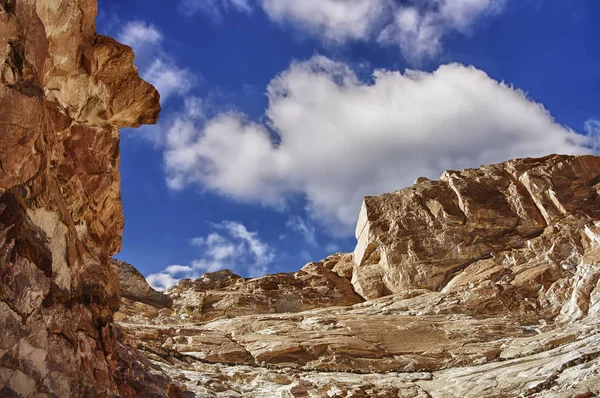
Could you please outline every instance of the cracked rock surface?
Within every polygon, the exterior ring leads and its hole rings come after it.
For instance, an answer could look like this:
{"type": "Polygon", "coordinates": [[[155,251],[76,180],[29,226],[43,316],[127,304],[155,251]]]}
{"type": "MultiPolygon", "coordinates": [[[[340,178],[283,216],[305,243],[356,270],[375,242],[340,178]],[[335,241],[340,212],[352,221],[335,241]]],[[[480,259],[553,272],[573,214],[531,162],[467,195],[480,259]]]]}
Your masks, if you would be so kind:
{"type": "Polygon", "coordinates": [[[475,169],[446,172],[437,182],[420,177],[414,186],[392,193],[365,199],[357,224],[357,246],[352,254],[337,253],[294,273],[244,279],[226,270],[183,282],[163,293],[152,290],[132,266],[109,260],[119,249],[123,222],[119,186],[119,128],[155,122],[159,111],[158,93],[138,76],[131,49],[95,32],[95,0],[0,0],[0,397],[519,397],[592,397],[600,395],[600,157],[552,155],[541,159],[519,159],[475,169]]]}
{"type": "Polygon", "coordinates": [[[159,111],[159,97],[155,89],[140,78],[133,64],[134,55],[130,48],[96,33],[94,21],[97,11],[96,0],[0,0],[0,397],[62,397],[165,396],[176,394],[174,382],[147,360],[130,364],[139,354],[115,339],[118,332],[111,321],[119,306],[118,282],[109,265],[110,257],[120,249],[123,218],[120,198],[119,153],[119,128],[156,122],[159,111]]]}
{"type": "Polygon", "coordinates": [[[200,397],[559,397],[594,397],[600,393],[600,157],[554,155],[539,159],[519,159],[475,169],[445,172],[438,181],[419,178],[414,186],[395,192],[365,199],[357,225],[357,246],[353,254],[336,254],[292,274],[271,275],[255,279],[244,279],[225,270],[194,281],[186,280],[165,292],[173,301],[173,308],[161,309],[126,300],[117,317],[129,343],[137,345],[169,375],[186,384],[190,392],[200,397]]]}

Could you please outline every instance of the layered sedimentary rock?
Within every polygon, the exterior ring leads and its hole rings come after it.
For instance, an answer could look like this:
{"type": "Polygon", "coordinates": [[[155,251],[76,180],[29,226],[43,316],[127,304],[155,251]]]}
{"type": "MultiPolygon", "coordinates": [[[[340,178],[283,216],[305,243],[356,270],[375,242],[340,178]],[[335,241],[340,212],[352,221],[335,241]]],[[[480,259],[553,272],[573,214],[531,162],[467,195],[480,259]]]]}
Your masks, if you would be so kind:
{"type": "MultiPolygon", "coordinates": [[[[140,364],[136,374],[127,366],[127,356],[137,354],[115,340],[112,319],[119,305],[118,283],[109,266],[110,257],[120,249],[123,224],[119,183],[119,128],[155,122],[159,111],[159,99],[156,90],[138,77],[131,49],[96,33],[94,21],[97,12],[95,0],[0,0],[0,397],[82,397],[133,396],[136,388],[143,389],[145,369],[140,364]]],[[[172,382],[158,371],[155,383],[163,387],[157,396],[166,396],[172,382]]]]}
{"type": "Polygon", "coordinates": [[[159,310],[145,299],[126,300],[118,315],[119,322],[138,322],[140,313],[145,318],[150,318],[151,323],[174,325],[207,321],[221,317],[231,317],[260,314],[297,312],[335,306],[348,306],[365,301],[353,290],[349,276],[353,263],[351,255],[331,255],[321,262],[307,264],[303,269],[295,273],[268,275],[254,279],[243,278],[227,270],[207,274],[196,280],[185,280],[165,292],[174,304],[172,309],[159,310]]]}
{"type": "Polygon", "coordinates": [[[119,249],[123,219],[119,194],[119,128],[155,122],[159,109],[157,92],[137,76],[131,49],[94,32],[95,3],[90,0],[0,0],[0,397],[151,397],[182,396],[185,383],[189,396],[210,397],[516,397],[590,397],[600,395],[600,158],[559,156],[516,160],[472,170],[448,171],[437,181],[420,178],[413,187],[365,200],[357,226],[357,246],[353,254],[336,254],[293,273],[246,279],[224,270],[193,281],[184,281],[162,294],[150,288],[133,266],[109,259],[119,249]]]}
{"type": "Polygon", "coordinates": [[[353,254],[338,254],[318,263],[311,263],[298,273],[247,280],[226,272],[195,281],[184,281],[166,292],[174,301],[173,309],[153,311],[143,305],[127,304],[118,317],[131,344],[137,344],[172,376],[181,379],[197,396],[368,397],[593,397],[600,393],[600,157],[553,156],[540,159],[520,159],[476,169],[445,172],[438,181],[419,178],[414,186],[392,193],[365,199],[357,227],[358,244],[353,254]]]}
{"type": "MultiPolygon", "coordinates": [[[[578,282],[595,285],[598,278],[595,266],[597,223],[600,219],[599,190],[600,161],[594,156],[570,157],[551,156],[543,159],[525,159],[463,171],[446,171],[438,181],[421,180],[413,186],[390,194],[365,198],[357,227],[358,244],[354,253],[356,266],[352,278],[355,288],[365,297],[374,298],[411,289],[425,289],[448,292],[464,290],[467,286],[476,287],[493,284],[501,289],[501,297],[518,295],[545,303],[544,308],[555,315],[566,305],[555,290],[557,281],[578,282]]],[[[584,302],[569,310],[582,314],[588,312],[584,302]]]]}

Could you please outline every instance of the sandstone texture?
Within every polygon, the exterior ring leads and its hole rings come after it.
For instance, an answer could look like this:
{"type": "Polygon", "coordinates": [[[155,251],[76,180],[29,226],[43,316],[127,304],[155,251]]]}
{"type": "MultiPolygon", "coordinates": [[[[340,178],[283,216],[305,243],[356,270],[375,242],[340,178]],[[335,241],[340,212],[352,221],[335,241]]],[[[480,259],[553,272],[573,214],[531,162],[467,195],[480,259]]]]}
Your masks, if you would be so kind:
{"type": "Polygon", "coordinates": [[[97,10],[94,0],[0,0],[0,397],[92,397],[173,395],[175,390],[169,378],[147,362],[134,369],[128,364],[137,353],[116,340],[112,319],[119,306],[118,282],[109,265],[110,257],[120,249],[123,220],[120,197],[119,156],[119,128],[155,122],[159,111],[159,97],[155,89],[139,78],[131,49],[96,33],[94,21],[97,10]],[[144,388],[153,384],[156,391],[144,392],[144,388]]]}
{"type": "Polygon", "coordinates": [[[519,159],[475,169],[445,172],[438,181],[419,178],[413,187],[364,200],[356,228],[357,246],[352,254],[337,253],[294,272],[246,279],[225,270],[182,282],[162,293],[153,290],[133,266],[110,258],[120,249],[123,220],[119,188],[119,128],[156,122],[159,110],[158,92],[138,77],[131,49],[95,32],[96,3],[92,0],[0,0],[0,397],[592,397],[600,395],[600,157],[554,155],[539,159],[519,159]]]}
{"type": "Polygon", "coordinates": [[[174,301],[171,309],[157,309],[142,303],[125,302],[117,317],[128,345],[137,346],[169,375],[186,384],[190,393],[200,397],[592,397],[600,394],[600,157],[554,155],[539,159],[519,159],[475,169],[445,172],[437,182],[420,177],[413,186],[390,194],[366,198],[357,225],[357,245],[353,254],[336,254],[292,274],[273,275],[247,280],[226,271],[206,275],[197,281],[185,280],[165,292],[174,301]]]}

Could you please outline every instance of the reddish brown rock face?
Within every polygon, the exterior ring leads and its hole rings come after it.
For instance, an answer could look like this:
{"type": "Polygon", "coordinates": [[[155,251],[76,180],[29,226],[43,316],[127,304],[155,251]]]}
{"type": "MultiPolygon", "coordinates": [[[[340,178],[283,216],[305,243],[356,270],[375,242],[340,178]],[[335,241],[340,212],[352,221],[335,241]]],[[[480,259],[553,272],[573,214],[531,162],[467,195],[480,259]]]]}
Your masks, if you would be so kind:
{"type": "Polygon", "coordinates": [[[158,92],[138,76],[131,49],[108,38],[97,35],[95,29],[96,3],[92,0],[0,0],[0,396],[89,397],[118,395],[116,350],[111,323],[119,304],[116,281],[109,267],[109,258],[120,249],[123,221],[119,185],[119,128],[155,122],[159,111],[158,92]]]}

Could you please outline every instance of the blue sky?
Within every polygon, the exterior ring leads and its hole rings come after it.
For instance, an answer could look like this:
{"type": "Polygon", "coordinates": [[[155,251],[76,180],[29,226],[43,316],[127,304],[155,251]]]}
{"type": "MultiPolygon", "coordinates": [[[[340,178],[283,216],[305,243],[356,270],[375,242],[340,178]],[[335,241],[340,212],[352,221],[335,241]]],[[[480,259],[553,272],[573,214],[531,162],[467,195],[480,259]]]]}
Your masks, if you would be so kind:
{"type": "Polygon", "coordinates": [[[363,197],[407,187],[419,176],[437,178],[444,169],[458,169],[525,156],[539,156],[551,153],[589,153],[597,150],[600,127],[600,50],[599,2],[595,0],[405,0],[220,0],[126,1],[99,0],[98,32],[115,37],[134,48],[140,74],[160,90],[163,109],[159,125],[122,130],[122,191],[126,223],[122,252],[116,256],[137,266],[157,288],[164,288],[184,277],[196,277],[226,267],[245,276],[295,271],[308,261],[316,261],[336,251],[352,251],[355,242],[353,229],[363,197]]]}

